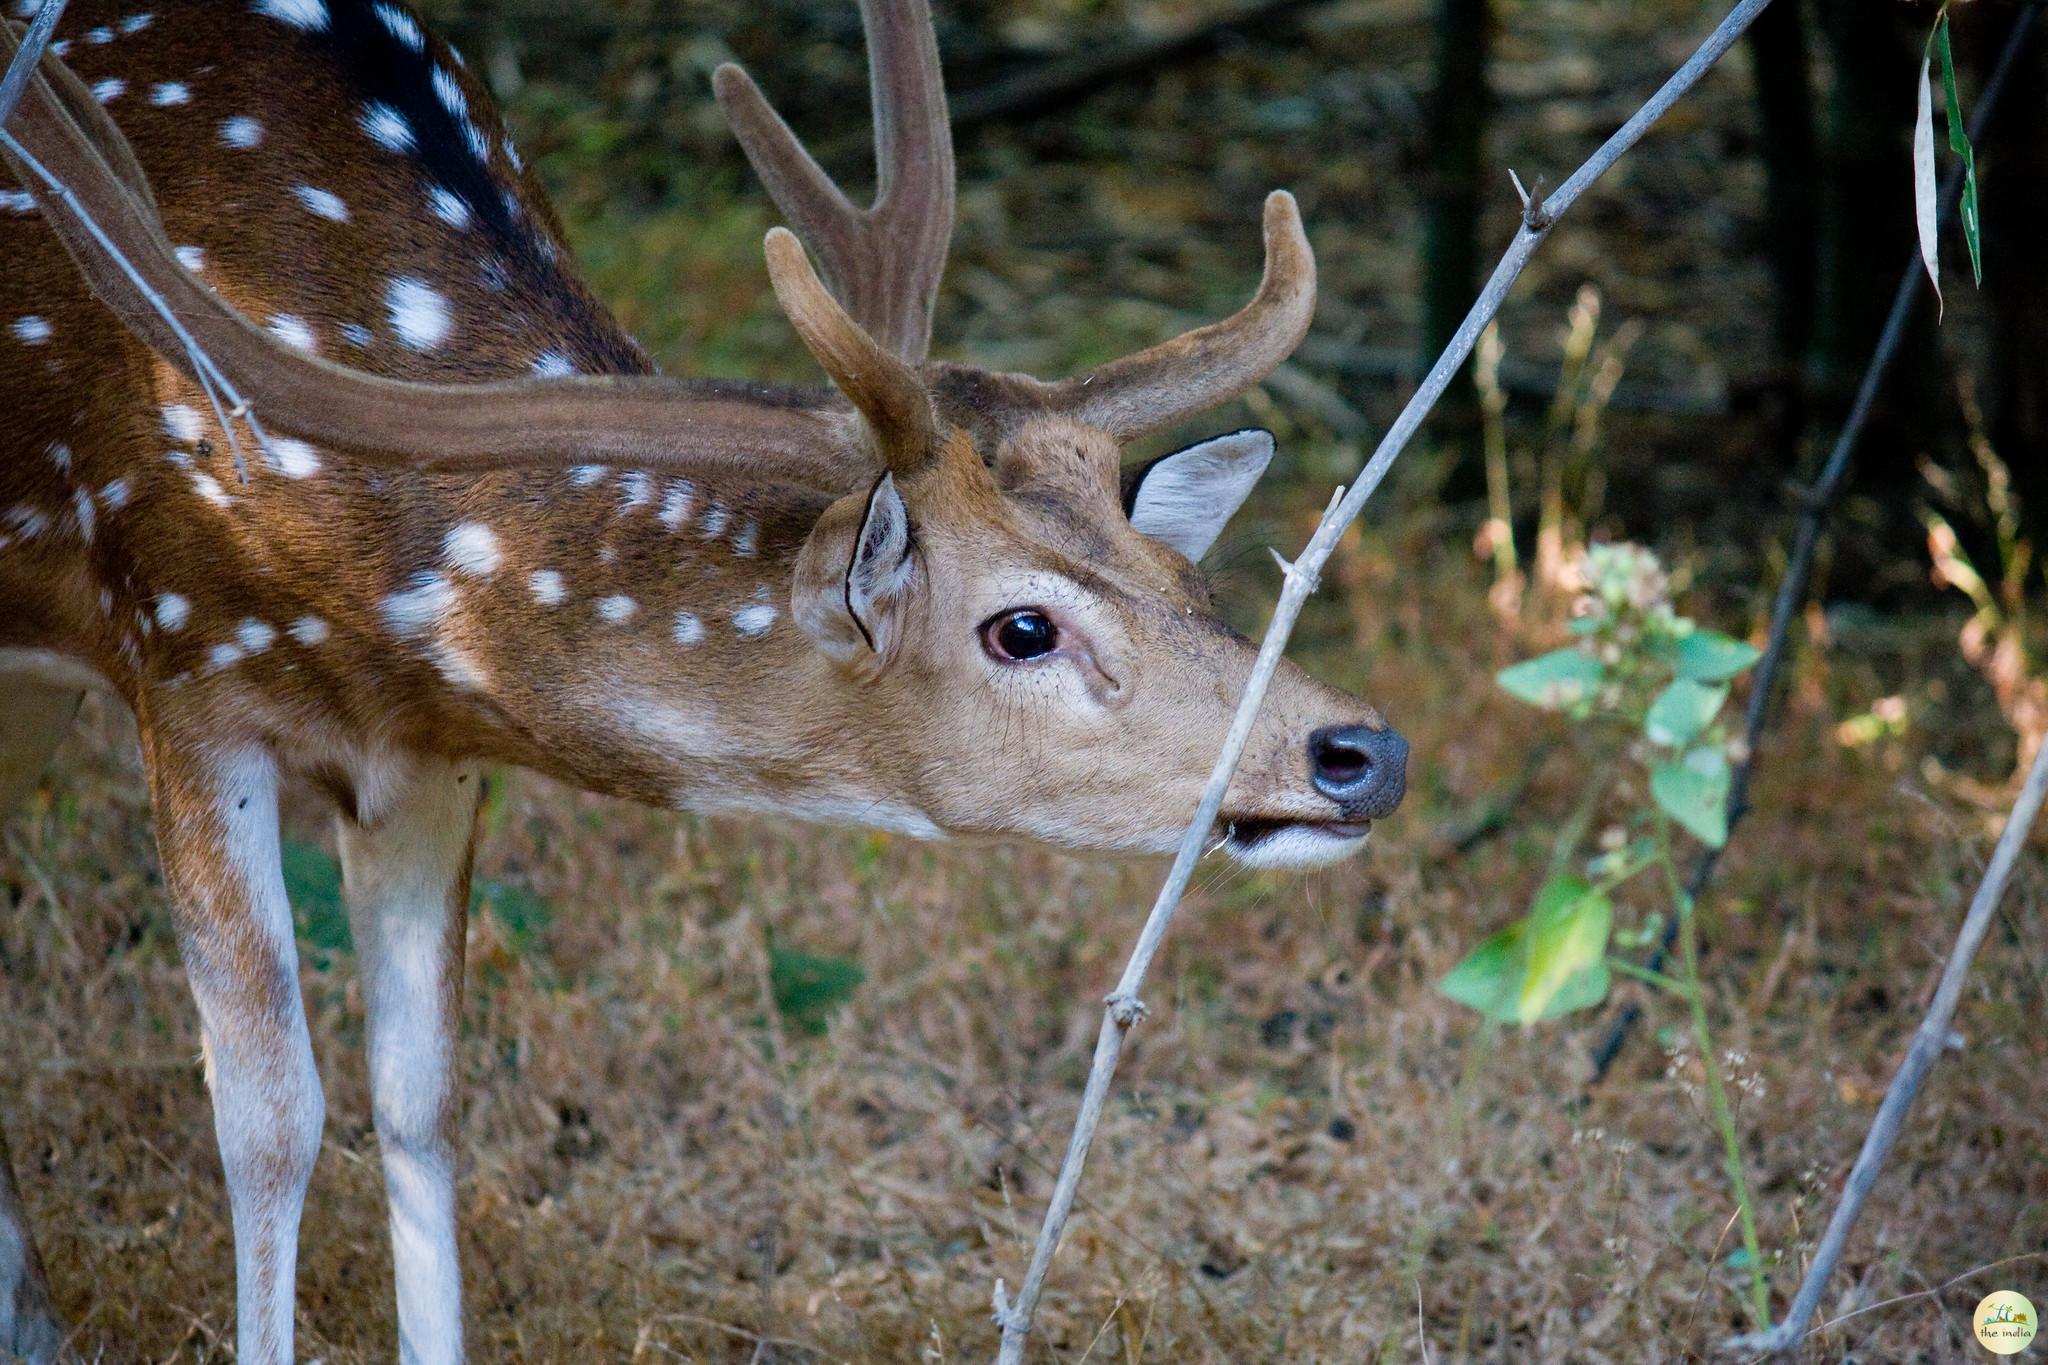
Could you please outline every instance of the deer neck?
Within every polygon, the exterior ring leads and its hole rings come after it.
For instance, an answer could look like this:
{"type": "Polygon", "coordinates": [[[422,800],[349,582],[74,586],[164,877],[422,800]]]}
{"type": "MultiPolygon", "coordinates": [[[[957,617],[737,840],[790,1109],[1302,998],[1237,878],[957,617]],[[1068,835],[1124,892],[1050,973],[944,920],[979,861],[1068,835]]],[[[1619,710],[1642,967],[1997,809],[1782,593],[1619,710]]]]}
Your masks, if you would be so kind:
{"type": "MultiPolygon", "coordinates": [[[[588,466],[547,474],[507,473],[469,482],[426,477],[441,495],[407,498],[418,510],[383,548],[373,628],[389,643],[385,653],[419,687],[417,713],[425,739],[549,773],[584,788],[664,805],[757,807],[776,804],[772,789],[802,766],[815,768],[815,707],[832,694],[827,663],[792,620],[789,597],[796,557],[834,494],[794,484],[588,466]]],[[[807,777],[859,794],[858,772],[807,777]]]]}

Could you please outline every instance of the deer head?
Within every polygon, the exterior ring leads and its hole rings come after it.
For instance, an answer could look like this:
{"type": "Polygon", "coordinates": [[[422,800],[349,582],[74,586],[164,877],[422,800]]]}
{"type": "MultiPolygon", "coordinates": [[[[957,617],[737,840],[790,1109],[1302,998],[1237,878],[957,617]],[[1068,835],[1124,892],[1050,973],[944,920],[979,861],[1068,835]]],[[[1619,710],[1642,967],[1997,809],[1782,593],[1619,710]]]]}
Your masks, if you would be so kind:
{"type": "MultiPolygon", "coordinates": [[[[32,84],[4,150],[101,299],[188,376],[238,389],[269,429],[375,465],[416,469],[558,469],[593,463],[782,490],[780,505],[801,511],[790,535],[763,537],[757,567],[775,581],[759,623],[665,675],[642,655],[599,662],[674,715],[703,700],[698,726],[654,726],[516,716],[527,741],[507,754],[599,789],[699,806],[739,806],[937,834],[1031,837],[1078,849],[1168,852],[1194,806],[1256,651],[1215,616],[1196,565],[1272,458],[1265,432],[1226,434],[1128,471],[1123,447],[1235,397],[1267,376],[1301,341],[1314,307],[1314,265],[1293,198],[1277,191],[1264,204],[1265,272],[1254,298],[1234,316],[1082,375],[1053,382],[928,359],[932,315],[954,217],[952,156],[935,40],[924,0],[863,0],[872,64],[879,187],[872,206],[860,210],[830,181],[738,67],[719,69],[716,92],[747,153],[795,230],[773,229],[764,243],[769,280],[787,319],[833,385],[812,397],[638,376],[571,376],[482,385],[437,385],[377,378],[300,353],[254,325],[181,265],[157,221],[148,183],[117,128],[54,57],[32,84]]],[[[1234,856],[1258,864],[1308,864],[1351,854],[1404,793],[1406,746],[1372,708],[1283,665],[1224,807],[1218,837],[1234,856]]],[[[551,645],[566,670],[598,657],[557,636],[551,645]]]]}

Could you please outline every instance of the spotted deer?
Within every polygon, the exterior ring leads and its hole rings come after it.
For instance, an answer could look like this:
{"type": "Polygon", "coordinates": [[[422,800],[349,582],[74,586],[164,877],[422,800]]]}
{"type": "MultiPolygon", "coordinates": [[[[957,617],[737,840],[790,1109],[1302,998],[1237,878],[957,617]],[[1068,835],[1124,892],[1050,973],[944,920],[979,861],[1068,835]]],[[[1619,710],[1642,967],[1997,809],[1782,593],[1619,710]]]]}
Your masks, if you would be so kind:
{"type": "MultiPolygon", "coordinates": [[[[0,800],[32,784],[88,686],[116,696],[136,718],[168,895],[196,1003],[235,1236],[239,1360],[291,1360],[297,1225],[324,1122],[278,854],[280,784],[299,780],[332,799],[366,1006],[368,1062],[393,1241],[401,1359],[433,1363],[462,1357],[451,1061],[482,766],[521,765],[589,790],[659,805],[1151,855],[1174,848],[1255,651],[1215,616],[1196,565],[1273,454],[1265,432],[1228,433],[1128,470],[1120,451],[1255,386],[1297,346],[1314,308],[1314,263],[1291,197],[1266,200],[1264,278],[1239,314],[1075,377],[1050,382],[928,358],[932,316],[953,223],[954,170],[936,42],[925,0],[865,0],[879,185],[871,208],[854,207],[735,66],[716,73],[716,97],[787,222],[764,242],[774,297],[831,387],[662,378],[570,268],[556,216],[463,59],[395,0],[79,0],[0,145],[0,753],[0,800]]],[[[1313,865],[1355,853],[1404,792],[1406,746],[1372,708],[1283,665],[1214,831],[1220,848],[1253,866],[1313,865]]],[[[41,1362],[63,1335],[0,1147],[0,1346],[41,1362]]]]}

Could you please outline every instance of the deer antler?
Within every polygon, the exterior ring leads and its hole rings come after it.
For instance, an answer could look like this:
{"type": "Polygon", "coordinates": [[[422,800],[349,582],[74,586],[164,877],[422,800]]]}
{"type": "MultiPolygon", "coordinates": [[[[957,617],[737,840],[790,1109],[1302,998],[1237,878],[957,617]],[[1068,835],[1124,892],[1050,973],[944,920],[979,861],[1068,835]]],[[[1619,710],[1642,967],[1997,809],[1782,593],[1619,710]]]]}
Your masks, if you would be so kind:
{"type": "Polygon", "coordinates": [[[1315,263],[1292,195],[1274,190],[1264,204],[1265,266],[1261,284],[1253,299],[1235,315],[1045,388],[1045,402],[1055,410],[1107,430],[1126,442],[1162,429],[1235,397],[1261,381],[1290,356],[1308,330],[1315,306],[1315,263]]]}
{"type": "Polygon", "coordinates": [[[927,359],[937,292],[944,268],[954,219],[954,167],[947,109],[936,39],[927,0],[862,0],[861,9],[870,56],[877,180],[876,197],[869,209],[857,209],[818,164],[742,68],[728,62],[714,73],[714,90],[732,129],[776,204],[820,261],[824,276],[855,322],[889,352],[915,366],[927,359]]]}
{"type": "Polygon", "coordinates": [[[767,234],[764,245],[771,284],[789,321],[833,382],[867,420],[885,468],[907,474],[921,466],[935,446],[936,428],[929,392],[913,366],[889,352],[848,314],[819,280],[800,241],[788,230],[777,226],[767,234]]]}
{"type": "MultiPolygon", "coordinates": [[[[165,237],[144,176],[123,135],[60,60],[47,55],[0,140],[0,152],[32,193],[97,296],[158,352],[203,385],[222,378],[279,431],[382,463],[481,468],[610,460],[651,465],[729,465],[757,473],[764,457],[776,460],[792,478],[833,490],[846,483],[849,473],[830,458],[835,414],[790,405],[736,384],[695,384],[638,376],[585,376],[444,386],[382,379],[301,354],[268,335],[185,269],[165,237]]],[[[13,32],[0,22],[0,64],[16,50],[13,32]]]]}

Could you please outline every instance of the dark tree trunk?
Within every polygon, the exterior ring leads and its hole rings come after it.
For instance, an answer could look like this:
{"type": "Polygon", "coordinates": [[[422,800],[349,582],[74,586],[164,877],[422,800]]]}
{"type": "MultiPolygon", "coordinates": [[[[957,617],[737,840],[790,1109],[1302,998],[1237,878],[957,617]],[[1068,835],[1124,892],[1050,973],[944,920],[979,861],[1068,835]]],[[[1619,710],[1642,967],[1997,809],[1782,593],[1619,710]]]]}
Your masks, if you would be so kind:
{"type": "MultiPolygon", "coordinates": [[[[2036,552],[2048,551],[2048,251],[2042,250],[2043,225],[2048,223],[2048,45],[2037,22],[1978,148],[1985,293],[1993,323],[1984,399],[1992,444],[2009,468],[2036,552]]],[[[1965,15],[1978,72],[1989,73],[2012,22],[2006,11],[1984,8],[1965,15]]]]}
{"type": "MultiPolygon", "coordinates": [[[[1813,339],[1815,416],[1821,440],[1833,437],[1873,352],[1900,273],[1916,252],[1910,148],[1920,50],[1933,15],[1860,0],[1820,0],[1821,25],[1834,71],[1825,124],[1820,218],[1819,303],[1813,339]]],[[[1916,309],[1858,452],[1854,478],[1835,523],[1835,583],[1846,592],[1880,599],[1923,590],[1926,579],[1917,546],[1922,534],[1913,508],[1921,490],[1916,461],[1923,453],[1947,464],[1959,447],[1960,418],[1935,337],[1935,311],[1929,299],[1916,309]]],[[[1944,279],[1954,282],[1953,258],[1944,279]]]]}
{"type": "MultiPolygon", "coordinates": [[[[1435,0],[1434,86],[1430,102],[1431,137],[1427,150],[1423,253],[1423,363],[1433,362],[1470,308],[1478,287],[1478,228],[1481,161],[1491,103],[1487,73],[1492,34],[1489,0],[1435,0]]],[[[1437,408],[1437,429],[1466,448],[1451,490],[1454,496],[1471,495],[1480,486],[1475,395],[1468,362],[1437,408]]]]}
{"type": "Polygon", "coordinates": [[[1779,468],[1791,468],[1806,417],[1806,374],[1814,331],[1818,262],[1817,253],[1820,204],[1816,139],[1806,21],[1798,0],[1779,0],[1760,15],[1746,35],[1755,69],[1762,156],[1766,171],[1765,251],[1772,278],[1774,356],[1764,389],[1766,430],[1779,468]]]}

